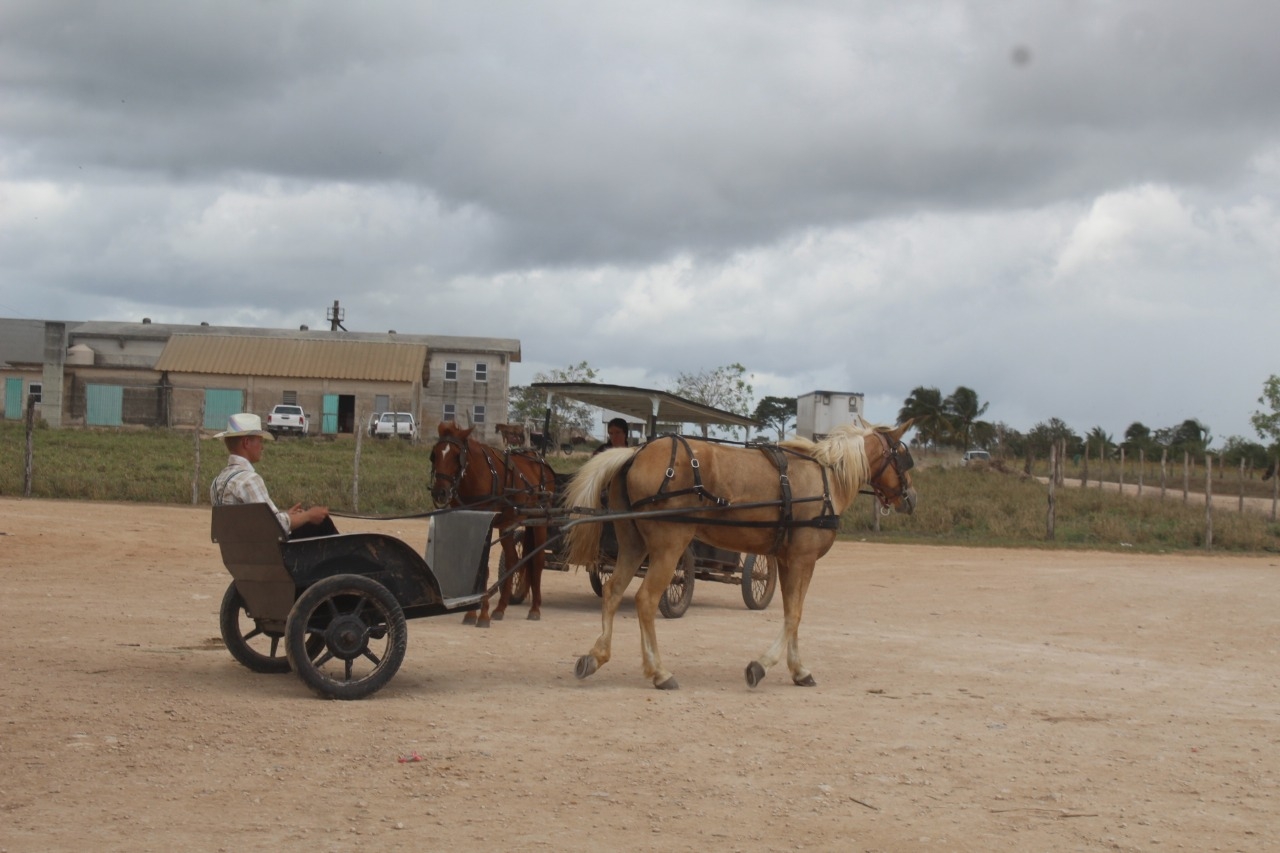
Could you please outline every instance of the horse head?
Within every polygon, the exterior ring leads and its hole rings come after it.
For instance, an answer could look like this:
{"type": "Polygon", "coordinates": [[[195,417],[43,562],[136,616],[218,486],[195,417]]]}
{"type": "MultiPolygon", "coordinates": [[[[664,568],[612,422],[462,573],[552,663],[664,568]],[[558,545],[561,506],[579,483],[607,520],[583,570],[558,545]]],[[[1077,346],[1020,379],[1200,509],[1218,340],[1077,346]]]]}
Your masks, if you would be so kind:
{"type": "Polygon", "coordinates": [[[870,476],[868,484],[881,504],[904,514],[912,514],[916,503],[916,493],[911,483],[909,471],[915,464],[902,437],[911,426],[913,421],[909,420],[890,430],[878,429],[867,436],[868,457],[874,473],[870,476]]]}
{"type": "Polygon", "coordinates": [[[439,439],[431,449],[431,495],[436,506],[443,507],[455,502],[459,497],[459,489],[466,474],[468,454],[467,447],[472,429],[464,429],[451,422],[440,422],[438,429],[439,439]]]}

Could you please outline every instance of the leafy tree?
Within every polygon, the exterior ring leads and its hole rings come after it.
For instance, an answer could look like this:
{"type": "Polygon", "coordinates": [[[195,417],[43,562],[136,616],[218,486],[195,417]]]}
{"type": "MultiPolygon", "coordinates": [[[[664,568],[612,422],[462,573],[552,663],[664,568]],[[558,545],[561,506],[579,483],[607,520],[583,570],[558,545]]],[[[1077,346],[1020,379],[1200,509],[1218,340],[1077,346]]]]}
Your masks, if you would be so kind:
{"type": "MultiPolygon", "coordinates": [[[[748,379],[746,368],[738,363],[727,365],[695,374],[681,373],[676,376],[676,384],[671,393],[702,404],[749,417],[754,391],[748,379]]],[[[734,427],[724,427],[731,436],[738,435],[738,429],[734,427]]],[[[709,432],[709,425],[701,424],[701,431],[705,438],[709,432]]]]}
{"type": "Polygon", "coordinates": [[[764,396],[756,406],[752,416],[756,420],[777,431],[779,441],[785,440],[787,430],[795,425],[794,420],[797,414],[797,397],[764,396]]]}
{"type": "Polygon", "coordinates": [[[980,403],[977,393],[969,388],[960,386],[943,401],[943,407],[951,431],[950,440],[961,449],[967,449],[972,446],[975,427],[982,422],[978,420],[988,409],[990,403],[980,403]]]}
{"type": "Polygon", "coordinates": [[[1160,446],[1154,438],[1150,429],[1140,422],[1134,422],[1125,430],[1125,437],[1122,443],[1127,455],[1137,458],[1139,451],[1144,452],[1147,458],[1159,457],[1160,446]]]}
{"type": "Polygon", "coordinates": [[[1207,452],[1211,439],[1209,427],[1194,419],[1187,419],[1178,425],[1164,430],[1157,430],[1157,440],[1164,439],[1160,442],[1169,449],[1171,456],[1188,453],[1194,458],[1202,456],[1207,452]]]}
{"type": "Polygon", "coordinates": [[[914,419],[914,428],[921,442],[935,448],[944,441],[950,432],[950,425],[941,392],[937,388],[920,386],[914,389],[905,401],[898,415],[898,422],[902,423],[909,419],[914,419]]]}
{"type": "Polygon", "coordinates": [[[1066,439],[1069,453],[1078,444],[1080,440],[1069,426],[1059,418],[1052,418],[1047,422],[1037,423],[1029,432],[1027,438],[1027,446],[1029,450],[1037,455],[1048,456],[1050,449],[1055,442],[1061,439],[1066,439]]]}
{"type": "Polygon", "coordinates": [[[1271,463],[1268,458],[1267,448],[1257,442],[1248,440],[1239,436],[1232,436],[1225,440],[1222,452],[1223,463],[1229,467],[1238,467],[1243,460],[1248,468],[1265,469],[1269,467],[1271,463]]]}
{"type": "MultiPolygon", "coordinates": [[[[509,390],[509,406],[508,421],[516,423],[532,423],[538,431],[544,427],[547,408],[547,396],[545,391],[529,386],[512,386],[509,390]]],[[[568,400],[558,395],[552,400],[551,435],[555,436],[568,427],[576,427],[589,432],[597,418],[598,408],[582,403],[568,400]]],[[[534,382],[591,382],[596,378],[597,373],[585,360],[576,365],[535,374],[534,382]]]]}
{"type": "Polygon", "coordinates": [[[1263,393],[1258,399],[1258,403],[1270,407],[1270,412],[1256,411],[1251,418],[1251,423],[1260,437],[1271,440],[1271,447],[1273,451],[1280,445],[1280,376],[1272,374],[1264,384],[1263,393]]]}

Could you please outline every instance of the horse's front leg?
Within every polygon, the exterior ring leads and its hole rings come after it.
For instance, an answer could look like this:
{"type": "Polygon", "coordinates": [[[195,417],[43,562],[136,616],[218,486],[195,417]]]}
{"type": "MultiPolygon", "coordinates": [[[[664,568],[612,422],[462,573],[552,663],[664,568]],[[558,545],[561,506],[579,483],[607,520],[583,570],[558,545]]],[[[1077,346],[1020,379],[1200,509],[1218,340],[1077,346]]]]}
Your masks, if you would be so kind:
{"type": "Polygon", "coordinates": [[[816,682],[801,660],[799,648],[798,633],[804,602],[814,565],[812,561],[794,563],[788,558],[780,558],[778,562],[779,584],[782,590],[784,617],[782,630],[777,638],[765,653],[747,666],[745,674],[748,685],[755,688],[764,677],[768,670],[778,663],[785,653],[793,681],[797,686],[816,686],[816,682]]]}

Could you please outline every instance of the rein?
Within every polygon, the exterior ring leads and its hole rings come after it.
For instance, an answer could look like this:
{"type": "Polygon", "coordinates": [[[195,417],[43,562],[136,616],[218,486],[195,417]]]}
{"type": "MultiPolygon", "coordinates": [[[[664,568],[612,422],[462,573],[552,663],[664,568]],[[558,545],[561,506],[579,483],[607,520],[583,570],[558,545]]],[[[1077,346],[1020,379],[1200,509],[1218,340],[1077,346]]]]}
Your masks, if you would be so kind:
{"type": "Polygon", "coordinates": [[[497,458],[498,451],[481,443],[476,443],[489,471],[490,481],[489,492],[470,498],[463,498],[459,490],[465,480],[470,454],[470,439],[459,439],[454,436],[445,436],[440,441],[457,449],[459,456],[458,470],[451,476],[440,474],[432,464],[432,483],[443,482],[448,503],[470,508],[499,506],[504,509],[511,509],[521,505],[520,497],[532,498],[537,505],[546,505],[554,493],[554,474],[544,461],[529,451],[506,451],[501,459],[497,458]],[[538,479],[535,484],[518,465],[512,464],[513,457],[531,462],[538,467],[538,479]],[[498,472],[498,464],[502,465],[503,475],[498,472]]]}

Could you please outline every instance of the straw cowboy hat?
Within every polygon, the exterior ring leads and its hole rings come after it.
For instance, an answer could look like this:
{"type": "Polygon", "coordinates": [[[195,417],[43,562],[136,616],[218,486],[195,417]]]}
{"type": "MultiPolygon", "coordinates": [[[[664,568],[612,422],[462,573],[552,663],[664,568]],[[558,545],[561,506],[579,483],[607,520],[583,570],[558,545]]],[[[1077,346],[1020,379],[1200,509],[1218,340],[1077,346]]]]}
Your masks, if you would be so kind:
{"type": "Polygon", "coordinates": [[[274,440],[274,435],[262,429],[261,420],[257,414],[247,413],[232,414],[228,419],[227,430],[213,435],[215,439],[254,436],[260,436],[265,440],[274,440]]]}

